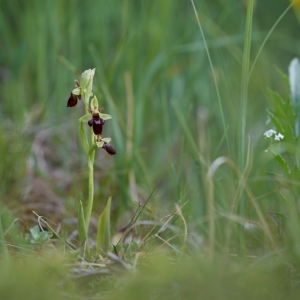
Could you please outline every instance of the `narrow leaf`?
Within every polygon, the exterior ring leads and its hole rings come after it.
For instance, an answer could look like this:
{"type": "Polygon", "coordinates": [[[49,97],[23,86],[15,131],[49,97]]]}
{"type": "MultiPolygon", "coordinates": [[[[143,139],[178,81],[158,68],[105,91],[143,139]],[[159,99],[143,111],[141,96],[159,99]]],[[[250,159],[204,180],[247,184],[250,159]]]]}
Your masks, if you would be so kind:
{"type": "Polygon", "coordinates": [[[102,251],[106,251],[109,249],[110,245],[111,236],[110,235],[110,219],[111,201],[111,197],[109,197],[105,208],[99,218],[98,225],[97,235],[96,246],[97,252],[99,253],[102,251]]]}
{"type": "Polygon", "coordinates": [[[89,148],[88,155],[91,156],[97,147],[96,144],[94,144],[89,148]]]}
{"type": "Polygon", "coordinates": [[[80,241],[83,242],[86,238],[87,235],[86,224],[84,216],[84,212],[82,202],[80,199],[80,205],[78,211],[78,230],[80,241]]]}
{"type": "Polygon", "coordinates": [[[86,135],[86,131],[85,133],[83,122],[80,122],[80,135],[83,147],[86,154],[88,155],[89,151],[89,143],[86,135]]]}

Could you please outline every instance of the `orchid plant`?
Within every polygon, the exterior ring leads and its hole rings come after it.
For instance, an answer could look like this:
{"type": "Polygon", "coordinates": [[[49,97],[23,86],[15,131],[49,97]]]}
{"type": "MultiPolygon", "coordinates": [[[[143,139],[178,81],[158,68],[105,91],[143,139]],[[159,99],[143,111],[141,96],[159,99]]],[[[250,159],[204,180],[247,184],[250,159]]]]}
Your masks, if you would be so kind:
{"type": "MultiPolygon", "coordinates": [[[[88,254],[90,251],[88,240],[88,230],[92,212],[94,193],[93,168],[96,148],[101,148],[111,155],[115,155],[116,151],[112,145],[110,144],[111,138],[103,138],[102,133],[105,121],[112,118],[110,115],[101,113],[104,109],[103,107],[99,108],[99,104],[96,96],[94,96],[92,92],[93,82],[93,78],[95,73],[95,69],[90,69],[83,72],[80,81],[75,80],[75,87],[72,91],[67,103],[67,107],[75,107],[80,99],[84,102],[86,114],[79,119],[80,125],[80,134],[83,146],[88,159],[89,179],[88,201],[84,210],[81,200],[78,216],[78,230],[80,239],[82,242],[86,242],[88,254]],[[90,140],[87,138],[84,127],[85,122],[90,128],[90,140]]],[[[110,199],[107,205],[110,205],[110,199]]]]}

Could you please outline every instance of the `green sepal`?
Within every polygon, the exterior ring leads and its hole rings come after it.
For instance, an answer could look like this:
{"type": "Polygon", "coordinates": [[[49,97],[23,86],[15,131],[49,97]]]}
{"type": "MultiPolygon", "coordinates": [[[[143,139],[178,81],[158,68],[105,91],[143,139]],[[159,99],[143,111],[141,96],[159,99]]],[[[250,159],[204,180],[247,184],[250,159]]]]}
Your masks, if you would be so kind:
{"type": "Polygon", "coordinates": [[[96,142],[96,144],[98,148],[102,148],[102,147],[104,143],[104,141],[100,141],[102,142],[96,142]]]}
{"type": "Polygon", "coordinates": [[[109,143],[111,140],[111,138],[102,138],[101,140],[104,142],[109,143]]]}
{"type": "Polygon", "coordinates": [[[40,231],[38,224],[30,229],[31,235],[33,239],[32,242],[35,243],[42,243],[46,241],[52,237],[54,235],[50,232],[46,231],[40,231]]]}
{"type": "Polygon", "coordinates": [[[83,243],[86,238],[87,234],[87,229],[85,220],[83,207],[81,199],[79,203],[78,216],[78,232],[81,243],[82,241],[83,243]]]}
{"type": "Polygon", "coordinates": [[[95,74],[95,69],[91,70],[93,69],[90,69],[86,70],[82,73],[80,81],[80,86],[81,88],[86,89],[87,87],[90,82],[90,80],[93,80],[94,72],[95,74]]]}
{"type": "Polygon", "coordinates": [[[96,243],[96,249],[97,253],[100,253],[101,251],[105,251],[109,250],[111,237],[110,228],[110,221],[111,201],[111,197],[109,197],[105,208],[99,218],[98,225],[96,243]]]}
{"type": "Polygon", "coordinates": [[[81,93],[81,89],[78,87],[74,89],[73,88],[72,93],[74,95],[80,95],[81,93]]]}
{"type": "Polygon", "coordinates": [[[100,113],[100,118],[101,118],[105,120],[111,119],[112,117],[112,116],[108,114],[104,114],[100,113]]]}
{"type": "Polygon", "coordinates": [[[81,92],[86,106],[88,105],[90,97],[92,96],[92,92],[93,78],[95,71],[95,69],[90,69],[83,72],[81,77],[80,84],[81,92]]]}
{"type": "Polygon", "coordinates": [[[96,97],[97,96],[94,96],[91,101],[91,109],[94,110],[98,110],[98,101],[96,97]]]}
{"type": "Polygon", "coordinates": [[[84,122],[85,123],[89,121],[91,118],[92,120],[92,117],[90,113],[87,114],[83,116],[79,119],[79,122],[84,122]]]}
{"type": "Polygon", "coordinates": [[[86,134],[83,123],[81,120],[80,125],[80,136],[84,150],[87,155],[89,152],[89,144],[86,134]]]}

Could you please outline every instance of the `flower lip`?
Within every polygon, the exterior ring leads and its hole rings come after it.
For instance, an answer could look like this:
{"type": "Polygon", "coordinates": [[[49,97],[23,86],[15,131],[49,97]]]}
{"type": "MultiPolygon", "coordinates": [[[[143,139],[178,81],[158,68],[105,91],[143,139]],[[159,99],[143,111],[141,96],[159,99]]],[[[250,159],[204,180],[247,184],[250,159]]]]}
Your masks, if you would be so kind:
{"type": "Polygon", "coordinates": [[[116,151],[110,143],[104,142],[103,146],[101,147],[106,150],[108,154],[113,155],[117,154],[116,153],[116,151]]]}
{"type": "Polygon", "coordinates": [[[72,92],[69,98],[67,103],[67,107],[72,107],[77,105],[78,99],[76,95],[73,95],[72,92]]]}
{"type": "Polygon", "coordinates": [[[92,122],[89,122],[88,121],[89,125],[92,123],[93,129],[94,134],[97,135],[101,135],[102,133],[103,126],[105,122],[106,121],[101,118],[100,118],[99,114],[97,115],[93,115],[92,122]]]}

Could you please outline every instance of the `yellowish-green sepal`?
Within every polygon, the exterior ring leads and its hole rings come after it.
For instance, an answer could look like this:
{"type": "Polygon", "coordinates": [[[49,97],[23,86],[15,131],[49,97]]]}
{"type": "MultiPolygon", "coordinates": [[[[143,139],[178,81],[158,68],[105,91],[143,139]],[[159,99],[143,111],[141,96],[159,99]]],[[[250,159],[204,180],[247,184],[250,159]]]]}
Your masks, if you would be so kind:
{"type": "Polygon", "coordinates": [[[83,122],[86,123],[87,122],[92,118],[90,113],[88,114],[87,114],[83,116],[79,119],[79,122],[83,122]]]}
{"type": "Polygon", "coordinates": [[[104,143],[103,141],[99,142],[96,142],[97,147],[102,148],[102,147],[104,143]]]}
{"type": "Polygon", "coordinates": [[[104,142],[109,143],[111,140],[111,138],[102,138],[101,140],[104,142]]]}
{"type": "Polygon", "coordinates": [[[73,88],[72,93],[74,95],[80,95],[81,93],[81,89],[78,87],[74,89],[73,88]]]}
{"type": "Polygon", "coordinates": [[[94,110],[98,110],[98,101],[96,97],[97,96],[94,96],[91,101],[91,109],[94,110]]]}
{"type": "Polygon", "coordinates": [[[108,114],[104,114],[100,113],[100,118],[101,118],[105,120],[111,119],[112,117],[112,116],[108,114]]]}

